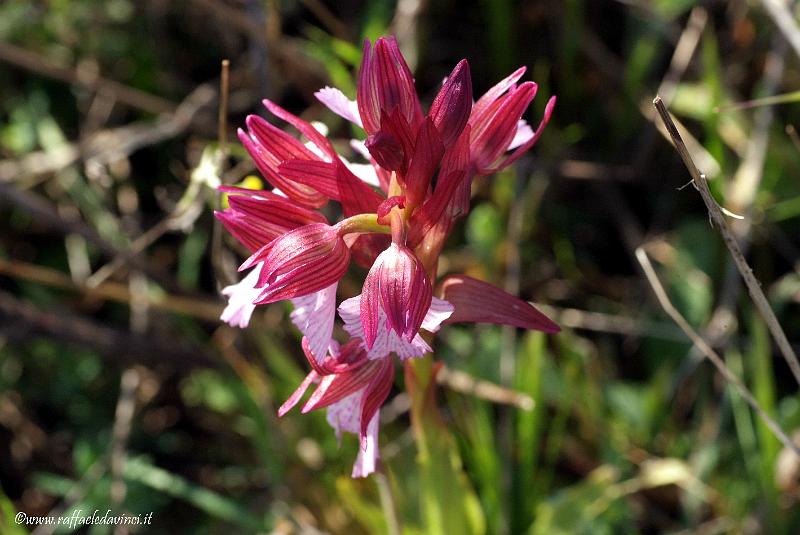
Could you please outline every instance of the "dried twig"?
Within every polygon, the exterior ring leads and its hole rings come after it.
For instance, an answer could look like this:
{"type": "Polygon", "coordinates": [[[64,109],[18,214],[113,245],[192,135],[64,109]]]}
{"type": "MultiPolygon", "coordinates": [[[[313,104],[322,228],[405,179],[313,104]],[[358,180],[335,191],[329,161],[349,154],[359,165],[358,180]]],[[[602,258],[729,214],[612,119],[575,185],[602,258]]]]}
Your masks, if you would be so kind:
{"type": "Polygon", "coordinates": [[[227,140],[227,121],[230,80],[230,61],[224,58],[221,63],[220,81],[218,105],[218,142],[220,152],[225,156],[227,148],[226,146],[227,140]]]}
{"type": "Polygon", "coordinates": [[[102,77],[95,72],[87,72],[87,69],[71,68],[60,65],[41,55],[31,51],[0,40],[0,61],[12,64],[18,67],[40,75],[62,81],[69,84],[81,86],[87,89],[95,91],[102,91],[113,96],[118,101],[132,107],[156,114],[173,111],[175,107],[173,103],[165,99],[125,85],[119,82],[102,77]]]}
{"type": "MultiPolygon", "coordinates": [[[[111,256],[118,254],[118,248],[113,244],[105,239],[92,227],[79,218],[60,215],[55,205],[43,197],[32,192],[19,190],[11,185],[0,182],[0,205],[5,204],[10,207],[22,209],[32,215],[37,223],[46,225],[53,230],[65,234],[78,234],[94,245],[105,254],[111,256]]],[[[141,270],[166,287],[170,288],[175,286],[169,277],[153,268],[149,263],[137,258],[130,258],[130,264],[134,267],[141,270]]]]}
{"type": "Polygon", "coordinates": [[[747,287],[752,299],[769,329],[796,380],[800,385],[800,363],[762,290],[758,281],[753,274],[742,253],[738,243],[726,220],[722,210],[711,193],[705,178],[696,167],[670,115],[660,97],[656,96],[653,102],[673,141],[675,147],[692,177],[694,185],[699,192],[706,206],[712,222],[719,230],[728,249],[747,287]]]}
{"type": "Polygon", "coordinates": [[[436,377],[438,383],[454,391],[503,405],[509,405],[524,410],[532,410],[536,403],[530,396],[504,387],[488,381],[476,378],[465,372],[452,369],[446,366],[442,366],[436,377]]]}
{"type": "MultiPolygon", "coordinates": [[[[737,214],[750,214],[763,174],[764,161],[768,145],[769,132],[773,119],[772,108],[765,107],[758,110],[754,117],[752,133],[748,141],[741,163],[727,189],[726,201],[737,214]]],[[[741,287],[736,266],[730,258],[725,267],[717,304],[702,334],[707,339],[717,348],[722,348],[736,328],[735,306],[740,294],[741,287]]],[[[786,48],[785,43],[778,35],[774,49],[768,55],[762,83],[762,91],[766,94],[773,94],[779,84],[783,74],[784,57],[786,48]]],[[[731,229],[744,254],[748,251],[751,226],[750,217],[732,222],[731,229]]],[[[679,375],[679,380],[690,375],[693,369],[703,358],[701,353],[697,348],[693,348],[679,375]]]]}
{"type": "Polygon", "coordinates": [[[120,381],[120,390],[115,411],[114,424],[112,430],[112,439],[110,451],[112,483],[111,490],[111,502],[116,506],[123,503],[127,490],[123,475],[128,456],[126,452],[136,406],[136,393],[141,380],[140,374],[134,365],[123,371],[120,381]]]}
{"type": "Polygon", "coordinates": [[[636,256],[650,285],[663,309],[689,338],[715,366],[726,381],[733,385],[742,397],[748,403],[785,447],[791,449],[800,457],[800,447],[794,444],[773,418],[763,409],[749,390],[743,383],[727,366],[723,360],[693,328],[674,306],[669,298],[644,250],[640,246],[636,251],[636,256]]]}
{"type": "Polygon", "coordinates": [[[630,336],[638,336],[671,340],[684,340],[680,330],[674,327],[671,323],[661,322],[651,322],[640,317],[613,314],[569,308],[556,307],[541,303],[530,303],[562,327],[630,336]]]}
{"type": "MultiPolygon", "coordinates": [[[[130,304],[132,299],[131,292],[126,285],[114,282],[106,282],[92,288],[77,282],[62,272],[34,264],[17,261],[11,261],[0,258],[0,274],[53,287],[81,293],[87,298],[96,298],[130,304]]],[[[147,305],[151,308],[185,315],[217,323],[223,307],[220,303],[206,299],[172,294],[153,295],[146,293],[137,297],[146,300],[147,305]]]]}
{"type": "Polygon", "coordinates": [[[121,127],[101,130],[89,136],[79,143],[66,144],[54,150],[33,152],[19,159],[0,160],[0,183],[15,181],[24,176],[51,173],[61,170],[83,158],[88,165],[104,165],[129,155],[142,148],[179,135],[189,128],[196,114],[215,100],[216,92],[209,84],[203,84],[190,93],[176,108],[160,115],[154,120],[137,121],[121,127]]]}
{"type": "Polygon", "coordinates": [[[424,10],[427,6],[427,0],[398,0],[396,5],[394,17],[391,24],[391,31],[396,37],[399,45],[412,71],[416,68],[419,53],[418,40],[419,27],[418,20],[424,10]]]}
{"type": "Polygon", "coordinates": [[[220,362],[201,348],[151,336],[134,335],[126,331],[109,327],[83,317],[51,309],[45,310],[25,301],[19,299],[7,292],[0,291],[0,334],[12,343],[26,341],[34,334],[45,334],[65,341],[92,348],[115,360],[132,359],[153,364],[169,362],[183,369],[193,365],[215,368],[220,366],[220,362]]]}

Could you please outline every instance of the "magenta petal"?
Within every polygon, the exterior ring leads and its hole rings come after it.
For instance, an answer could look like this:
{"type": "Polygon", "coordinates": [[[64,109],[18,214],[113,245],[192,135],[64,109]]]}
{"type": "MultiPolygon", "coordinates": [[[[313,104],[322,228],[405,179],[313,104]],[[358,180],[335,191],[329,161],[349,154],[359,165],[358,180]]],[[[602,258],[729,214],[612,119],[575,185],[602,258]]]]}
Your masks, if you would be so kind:
{"type": "Polygon", "coordinates": [[[471,115],[470,122],[480,117],[491,104],[507,91],[511,88],[515,86],[516,82],[523,76],[526,71],[526,67],[520,67],[485,93],[473,106],[471,115]]]}
{"type": "Polygon", "coordinates": [[[409,343],[415,337],[430,306],[432,295],[431,285],[422,265],[409,248],[392,243],[377,259],[367,275],[362,292],[360,310],[367,348],[371,349],[377,336],[378,322],[378,302],[386,317],[386,326],[409,343]]]}
{"type": "Polygon", "coordinates": [[[318,191],[342,204],[346,217],[361,213],[374,213],[378,206],[384,200],[381,196],[351,172],[341,160],[330,162],[299,160],[290,160],[280,165],[280,171],[284,176],[293,181],[311,186],[318,191]]]}
{"type": "Polygon", "coordinates": [[[536,95],[537,87],[534,82],[525,82],[501,97],[490,105],[478,120],[470,121],[472,127],[471,136],[471,155],[474,163],[479,173],[483,173],[507,150],[517,131],[517,124],[525,110],[536,95]]]}
{"type": "Polygon", "coordinates": [[[311,371],[288,399],[278,410],[278,416],[281,417],[293,408],[298,402],[310,385],[319,378],[318,374],[314,371],[311,371]]]}
{"type": "Polygon", "coordinates": [[[440,287],[443,298],[454,306],[453,314],[444,323],[476,322],[508,325],[551,333],[560,332],[560,327],[553,322],[527,302],[511,295],[491,284],[463,275],[450,275],[443,280],[440,287]]]}
{"type": "Polygon", "coordinates": [[[292,114],[275,103],[265,98],[262,102],[268,110],[276,116],[290,124],[294,127],[312,143],[323,153],[327,155],[330,160],[337,158],[336,152],[329,140],[308,122],[292,114]]]}
{"type": "Polygon", "coordinates": [[[381,110],[379,102],[377,87],[377,81],[374,75],[373,58],[372,48],[368,38],[364,43],[361,63],[359,71],[357,87],[357,105],[360,116],[362,120],[364,129],[369,133],[375,132],[380,129],[380,116],[381,110]]]}
{"type": "Polygon", "coordinates": [[[447,233],[456,219],[468,211],[469,205],[470,184],[473,176],[473,170],[470,166],[470,127],[467,125],[456,143],[446,153],[443,159],[437,184],[431,196],[416,210],[411,218],[407,244],[413,250],[425,239],[432,249],[439,250],[447,233]]]}
{"type": "Polygon", "coordinates": [[[394,208],[397,207],[401,209],[405,208],[405,196],[392,196],[382,202],[378,207],[376,213],[378,222],[382,224],[389,225],[390,221],[387,217],[394,208]]]}
{"type": "MultiPolygon", "coordinates": [[[[239,266],[238,271],[244,271],[258,264],[262,264],[264,259],[267,257],[275,240],[273,240],[258,249],[239,266]]],[[[264,285],[261,281],[261,275],[259,275],[259,281],[256,285],[260,287],[264,285]]],[[[258,272],[260,273],[264,270],[262,265],[258,272]]]]}
{"type": "Polygon", "coordinates": [[[415,206],[422,202],[427,194],[432,177],[440,163],[445,149],[438,132],[430,118],[426,118],[418,132],[414,150],[405,178],[406,188],[405,192],[407,201],[410,205],[415,206]]]}
{"type": "Polygon", "coordinates": [[[458,137],[469,119],[472,103],[472,89],[469,65],[466,60],[461,60],[447,79],[439,93],[432,103],[428,116],[439,131],[444,147],[450,146],[458,137]]]}
{"type": "MultiPolygon", "coordinates": [[[[432,350],[418,333],[410,342],[402,339],[397,333],[386,326],[386,314],[380,309],[377,324],[377,335],[371,348],[367,351],[366,356],[369,360],[382,359],[394,353],[402,360],[420,357],[432,350]]],[[[344,328],[353,339],[365,339],[360,313],[360,303],[363,296],[359,295],[342,302],[339,307],[339,314],[344,322],[344,328]]],[[[426,315],[421,327],[432,332],[438,329],[441,322],[452,313],[452,306],[445,301],[432,298],[431,307],[426,315]]]]}
{"type": "Polygon", "coordinates": [[[301,410],[304,414],[312,410],[327,407],[337,402],[368,385],[383,367],[382,361],[366,361],[353,369],[336,374],[323,376],[319,385],[301,410]]]}
{"type": "Polygon", "coordinates": [[[365,280],[363,285],[360,303],[360,316],[364,340],[367,349],[372,349],[378,334],[379,318],[379,310],[381,298],[380,293],[380,284],[379,280],[381,267],[379,262],[383,253],[376,259],[365,280]]]}
{"type": "Polygon", "coordinates": [[[229,232],[251,251],[255,251],[282,234],[301,226],[312,223],[324,223],[328,221],[317,211],[311,210],[285,198],[268,191],[245,190],[231,187],[220,187],[220,191],[229,192],[229,208],[215,214],[229,232]]]}
{"type": "Polygon", "coordinates": [[[362,448],[366,445],[364,442],[367,435],[367,428],[368,424],[377,413],[379,409],[390,393],[394,378],[394,365],[392,359],[381,359],[377,361],[372,361],[379,364],[380,368],[374,372],[371,380],[364,392],[361,402],[360,433],[362,448]]]}
{"type": "Polygon", "coordinates": [[[381,128],[382,115],[397,110],[414,129],[422,118],[421,109],[414,85],[414,79],[393,37],[377,39],[373,48],[366,40],[358,79],[357,102],[360,116],[368,134],[373,134],[381,128]]]}
{"type": "Polygon", "coordinates": [[[398,170],[402,175],[406,171],[408,162],[414,150],[414,137],[412,127],[407,120],[397,108],[380,116],[380,129],[370,134],[365,144],[365,148],[369,151],[370,155],[380,168],[388,172],[398,170]]]}
{"type": "Polygon", "coordinates": [[[301,345],[307,359],[313,370],[321,376],[333,375],[343,373],[355,369],[363,364],[367,361],[367,354],[363,348],[361,339],[352,338],[345,344],[341,346],[334,340],[330,342],[327,354],[320,358],[312,353],[310,347],[308,337],[303,337],[301,345]]]}
{"type": "Polygon", "coordinates": [[[214,215],[223,225],[229,233],[233,236],[245,247],[252,253],[271,241],[278,234],[272,232],[272,229],[265,229],[260,226],[253,225],[251,221],[232,210],[227,209],[222,211],[215,211],[214,215]]]}
{"type": "Polygon", "coordinates": [[[264,265],[259,280],[259,286],[267,285],[257,301],[259,304],[272,302],[301,296],[316,292],[333,284],[343,276],[349,264],[350,251],[334,227],[319,223],[315,223],[298,228],[274,240],[269,246],[269,251],[263,259],[264,265]]]}
{"type": "Polygon", "coordinates": [[[239,139],[248,151],[259,170],[270,183],[281,190],[291,199],[303,205],[315,208],[324,205],[327,199],[319,193],[305,185],[297,184],[284,178],[278,171],[279,164],[288,159],[317,159],[316,155],[308,149],[299,141],[257,116],[251,115],[247,119],[248,132],[238,131],[239,139]]]}
{"type": "Polygon", "coordinates": [[[387,170],[392,171],[399,170],[404,162],[404,151],[403,146],[398,138],[386,131],[378,131],[368,137],[365,144],[371,155],[380,166],[387,170]]]}
{"type": "MultiPolygon", "coordinates": [[[[492,174],[506,167],[514,162],[535,144],[541,136],[545,127],[549,123],[556,101],[556,96],[552,96],[547,103],[543,117],[535,132],[529,137],[508,156],[498,164],[488,169],[485,174],[492,174]]],[[[509,149],[513,148],[513,139],[509,149]]],[[[516,134],[519,135],[519,129],[516,134]]]]}

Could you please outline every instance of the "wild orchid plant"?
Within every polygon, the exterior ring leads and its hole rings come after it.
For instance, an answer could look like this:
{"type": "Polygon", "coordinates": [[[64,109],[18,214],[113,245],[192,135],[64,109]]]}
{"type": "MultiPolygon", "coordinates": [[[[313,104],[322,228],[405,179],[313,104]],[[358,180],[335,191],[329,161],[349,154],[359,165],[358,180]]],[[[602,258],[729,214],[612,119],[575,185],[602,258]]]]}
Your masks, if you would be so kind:
{"type": "Polygon", "coordinates": [[[229,195],[229,208],[216,214],[228,231],[253,253],[239,269],[250,271],[241,282],[223,290],[229,301],[220,319],[240,328],[247,326],[255,306],[290,299],[295,307],[290,318],[303,334],[302,347],[312,369],[303,382],[278,411],[281,416],[297,404],[310,385],[317,385],[301,412],[327,407],[327,420],[339,436],[344,431],[357,434],[362,444],[351,476],[363,478],[377,469],[379,410],[389,393],[396,373],[391,353],[403,360],[417,358],[432,350],[419,331],[437,332],[443,323],[476,322],[503,324],[552,333],[560,328],[529,304],[492,285],[461,274],[444,277],[433,297],[439,254],[456,220],[468,212],[473,178],[493,174],[514,162],[536,143],[550,117],[556,98],[549,99],[541,122],[535,131],[521,118],[538,90],[535,82],[518,83],[526,68],[518,69],[474,102],[468,61],[458,62],[425,115],[415,90],[413,77],[393,37],[365,43],[355,102],[348,99],[339,89],[327,87],[315,94],[322,104],[366,131],[366,140],[350,142],[369,164],[350,163],[339,155],[321,130],[266,99],[263,104],[274,115],[296,128],[308,141],[303,143],[254,114],[246,118],[247,131],[239,130],[240,139],[273,190],[257,191],[222,186],[229,195]],[[369,269],[360,295],[343,300],[337,309],[350,339],[341,344],[332,338],[335,317],[337,286],[352,261],[369,269]],[[340,203],[344,218],[333,226],[319,210],[331,199],[340,203]]]}

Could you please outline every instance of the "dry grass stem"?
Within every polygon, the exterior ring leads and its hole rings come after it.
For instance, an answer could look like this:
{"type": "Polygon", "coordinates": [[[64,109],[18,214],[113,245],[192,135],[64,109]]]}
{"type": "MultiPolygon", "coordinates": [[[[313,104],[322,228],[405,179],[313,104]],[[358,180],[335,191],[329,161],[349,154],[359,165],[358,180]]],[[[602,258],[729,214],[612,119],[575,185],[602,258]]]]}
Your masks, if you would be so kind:
{"type": "Polygon", "coordinates": [[[730,228],[720,207],[711,193],[704,175],[700,173],[684,143],[668,111],[661,98],[657,96],[653,102],[676,148],[691,176],[694,184],[701,196],[707,208],[712,223],[718,228],[729,251],[748,289],[749,294],[767,325],[791,371],[800,386],[800,363],[762,290],[759,283],[745,259],[734,234],[730,228]]]}
{"type": "Polygon", "coordinates": [[[436,378],[438,383],[456,392],[469,395],[502,405],[510,405],[523,410],[532,410],[535,405],[534,400],[528,395],[509,389],[488,381],[476,378],[465,372],[442,366],[436,378]]]}
{"type": "Polygon", "coordinates": [[[758,415],[781,443],[786,447],[790,449],[800,456],[800,447],[794,444],[773,418],[762,408],[748,388],[744,384],[727,366],[723,360],[705,340],[691,326],[688,322],[674,306],[670,300],[653,267],[645,251],[640,246],[636,251],[636,256],[639,263],[662,308],[696,346],[714,365],[727,382],[734,386],[739,393],[758,415]]]}

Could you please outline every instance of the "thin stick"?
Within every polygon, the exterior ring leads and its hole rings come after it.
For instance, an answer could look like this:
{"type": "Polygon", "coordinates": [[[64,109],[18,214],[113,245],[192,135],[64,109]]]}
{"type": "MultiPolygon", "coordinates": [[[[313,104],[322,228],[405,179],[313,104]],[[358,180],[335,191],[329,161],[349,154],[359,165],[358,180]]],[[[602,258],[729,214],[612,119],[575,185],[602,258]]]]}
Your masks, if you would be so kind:
{"type": "MultiPolygon", "coordinates": [[[[220,87],[220,94],[218,114],[218,148],[217,157],[219,178],[221,183],[225,184],[225,170],[228,152],[227,145],[227,126],[229,83],[229,60],[225,59],[221,64],[220,87]]],[[[222,249],[223,245],[222,225],[218,219],[214,218],[212,227],[211,248],[212,265],[217,283],[217,290],[234,282],[234,278],[229,275],[225,268],[222,249]]],[[[222,210],[222,194],[217,189],[214,193],[214,210],[222,210]]]]}
{"type": "Polygon", "coordinates": [[[81,69],[62,66],[39,54],[4,41],[0,41],[0,61],[11,64],[39,75],[58,80],[66,83],[83,87],[87,89],[105,91],[124,104],[151,113],[157,114],[171,112],[175,109],[175,104],[163,98],[98,75],[81,72],[81,69]]]}
{"type": "Polygon", "coordinates": [[[797,132],[796,128],[792,124],[788,124],[785,128],[786,133],[789,137],[797,150],[800,151],[800,137],[797,132]]]}
{"type": "Polygon", "coordinates": [[[65,342],[95,349],[113,362],[140,362],[150,364],[161,364],[168,363],[180,370],[187,370],[196,367],[220,368],[220,363],[217,357],[200,346],[172,338],[165,338],[153,335],[146,337],[106,325],[66,310],[56,310],[40,308],[0,289],[0,336],[11,344],[26,343],[30,340],[31,336],[40,335],[48,336],[65,342]]]}
{"type": "MultiPolygon", "coordinates": [[[[2,275],[79,293],[88,298],[98,298],[122,303],[130,305],[133,298],[127,285],[111,281],[107,281],[95,287],[90,287],[75,282],[67,275],[57,270],[34,264],[17,261],[13,261],[0,258],[0,275],[2,275]]],[[[148,293],[140,296],[151,308],[189,316],[208,321],[217,322],[222,311],[223,307],[221,303],[200,297],[194,297],[167,293],[158,295],[148,293]]]]}
{"type": "Polygon", "coordinates": [[[229,72],[230,62],[227,58],[221,61],[220,90],[220,94],[218,112],[218,136],[219,150],[224,153],[226,149],[227,137],[227,120],[229,93],[229,72]]]}
{"type": "Polygon", "coordinates": [[[800,447],[793,443],[777,423],[759,404],[753,395],[737,376],[727,367],[723,360],[693,328],[674,306],[669,298],[644,250],[639,246],[635,252],[638,261],[662,308],[703,354],[712,362],[724,379],[735,387],[739,393],[765,423],[772,432],[782,443],[786,448],[790,449],[800,456],[800,447]]]}
{"type": "Polygon", "coordinates": [[[653,102],[674,143],[675,147],[692,177],[694,185],[699,192],[706,206],[712,222],[719,230],[728,249],[748,289],[749,294],[767,325],[791,371],[800,386],[800,363],[761,288],[746,260],[733,233],[729,227],[721,209],[711,193],[704,175],[699,172],[692,159],[670,115],[660,97],[658,95],[653,102]]]}
{"type": "Polygon", "coordinates": [[[437,382],[453,391],[483,399],[497,404],[513,406],[522,410],[530,411],[535,407],[535,401],[528,395],[482,379],[478,379],[465,372],[452,369],[446,366],[442,366],[436,378],[437,382]]]}
{"type": "Polygon", "coordinates": [[[140,375],[134,365],[123,371],[120,381],[120,391],[116,405],[110,450],[110,458],[112,481],[110,496],[113,504],[117,506],[124,502],[127,491],[127,486],[123,476],[125,466],[128,458],[127,449],[133,418],[136,408],[136,393],[141,380],[140,375]]]}

